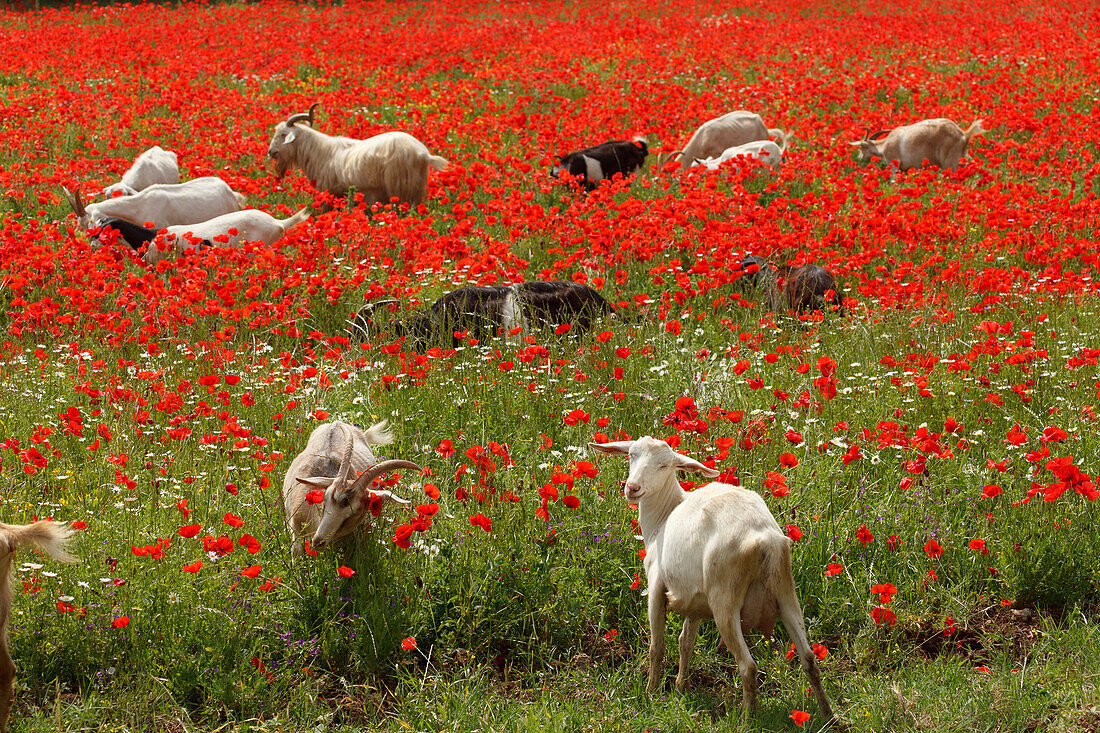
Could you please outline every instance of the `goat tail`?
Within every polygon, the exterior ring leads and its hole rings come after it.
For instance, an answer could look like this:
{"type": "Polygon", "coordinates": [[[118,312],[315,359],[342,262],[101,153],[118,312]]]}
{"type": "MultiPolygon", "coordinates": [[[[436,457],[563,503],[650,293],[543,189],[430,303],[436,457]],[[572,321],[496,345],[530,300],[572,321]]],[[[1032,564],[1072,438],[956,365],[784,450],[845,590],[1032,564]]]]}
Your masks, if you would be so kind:
{"type": "Polygon", "coordinates": [[[238,192],[234,191],[233,193],[239,206],[239,207],[243,208],[246,204],[247,200],[246,196],[238,192]]]}
{"type": "Polygon", "coordinates": [[[284,235],[285,234],[298,225],[305,222],[310,218],[309,207],[304,207],[293,215],[282,222],[284,235]]]}
{"type": "Polygon", "coordinates": [[[388,425],[388,420],[382,420],[364,431],[365,440],[370,445],[388,445],[393,443],[393,435],[388,425]]]}
{"type": "Polygon", "coordinates": [[[964,137],[967,143],[971,141],[973,137],[989,132],[989,130],[982,127],[983,119],[978,119],[970,125],[964,133],[964,137]]]}
{"type": "Polygon", "coordinates": [[[428,155],[428,164],[430,168],[439,171],[447,170],[449,163],[445,158],[435,155],[428,155]]]}
{"type": "Polygon", "coordinates": [[[780,129],[774,128],[769,128],[768,131],[769,138],[775,138],[778,140],[781,153],[785,153],[788,147],[791,136],[786,132],[780,129]]]}
{"type": "Polygon", "coordinates": [[[785,598],[787,594],[796,592],[793,584],[790,542],[784,535],[783,542],[769,542],[762,549],[761,565],[762,579],[765,587],[773,597],[780,599],[785,598]]]}
{"type": "Polygon", "coordinates": [[[69,525],[50,521],[38,521],[27,525],[9,525],[0,523],[0,552],[13,553],[23,546],[35,547],[56,560],[67,563],[74,563],[78,560],[68,552],[66,547],[73,537],[73,530],[69,525]]]}

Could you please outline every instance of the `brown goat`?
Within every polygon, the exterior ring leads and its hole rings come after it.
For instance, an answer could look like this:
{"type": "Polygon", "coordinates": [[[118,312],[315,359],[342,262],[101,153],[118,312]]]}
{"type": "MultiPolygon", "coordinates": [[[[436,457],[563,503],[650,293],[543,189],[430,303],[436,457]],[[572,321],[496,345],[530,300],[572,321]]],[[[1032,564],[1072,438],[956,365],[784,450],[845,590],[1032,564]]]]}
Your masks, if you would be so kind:
{"type": "Polygon", "coordinates": [[[756,255],[749,255],[742,260],[741,265],[745,277],[753,286],[762,287],[770,305],[777,312],[792,309],[799,312],[825,311],[832,305],[841,316],[845,314],[837,289],[835,278],[826,268],[811,264],[795,267],[782,266],[777,269],[769,262],[756,255]],[[781,288],[779,282],[780,277],[784,280],[781,288]]]}
{"type": "Polygon", "coordinates": [[[77,562],[75,558],[67,553],[65,546],[72,537],[72,529],[66,525],[45,521],[41,521],[26,525],[11,525],[0,523],[0,733],[7,733],[7,724],[14,693],[14,680],[15,668],[9,651],[8,624],[12,602],[12,590],[10,580],[10,568],[14,553],[24,545],[34,546],[60,562],[77,562]]]}

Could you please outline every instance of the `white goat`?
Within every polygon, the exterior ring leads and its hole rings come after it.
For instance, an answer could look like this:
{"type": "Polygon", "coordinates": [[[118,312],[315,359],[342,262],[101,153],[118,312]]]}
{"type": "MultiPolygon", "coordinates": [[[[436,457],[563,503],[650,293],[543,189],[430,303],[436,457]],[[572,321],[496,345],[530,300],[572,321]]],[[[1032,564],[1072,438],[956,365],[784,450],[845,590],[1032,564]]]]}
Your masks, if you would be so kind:
{"type": "Polygon", "coordinates": [[[989,131],[982,128],[980,119],[971,124],[965,132],[951,120],[944,118],[936,118],[922,121],[888,131],[868,132],[864,139],[849,144],[860,149],[861,162],[867,163],[875,156],[890,162],[891,167],[904,171],[924,166],[924,161],[945,170],[954,169],[965,154],[972,138],[989,131]]]}
{"type": "Polygon", "coordinates": [[[65,547],[72,537],[72,529],[66,525],[45,521],[40,521],[27,525],[11,525],[0,523],[0,733],[7,733],[7,724],[14,692],[14,678],[15,668],[10,654],[8,640],[8,624],[12,602],[12,590],[10,580],[10,571],[13,554],[23,546],[33,546],[60,562],[74,563],[78,561],[66,551],[65,547]]]}
{"type": "Polygon", "coordinates": [[[128,170],[124,173],[120,182],[109,186],[103,189],[103,194],[109,197],[119,191],[126,195],[131,195],[145,189],[154,184],[177,184],[179,180],[177,157],[174,152],[165,150],[159,146],[154,146],[140,154],[128,170]]]}
{"type": "Polygon", "coordinates": [[[320,551],[333,540],[349,533],[357,527],[369,510],[372,498],[403,504],[410,503],[387,491],[374,491],[369,488],[374,480],[385,473],[402,469],[421,470],[416,464],[402,460],[389,460],[379,463],[369,446],[391,444],[392,436],[385,421],[374,424],[366,431],[339,421],[321,424],[311,433],[305,450],[293,460],[285,476],[282,494],[288,527],[294,537],[301,537],[313,532],[311,547],[320,551]],[[311,504],[307,497],[312,490],[323,490],[323,502],[311,504]],[[358,471],[364,472],[356,477],[358,471]]]}
{"type": "MultiPolygon", "coordinates": [[[[717,170],[722,164],[737,158],[743,158],[756,160],[778,172],[790,138],[781,131],[777,131],[780,135],[782,146],[771,140],[757,140],[727,149],[719,156],[695,161],[691,167],[704,167],[709,171],[717,170]]],[[[732,166],[735,171],[740,171],[740,166],[736,164],[732,166]]]]}
{"type": "Polygon", "coordinates": [[[143,259],[151,265],[169,257],[198,249],[204,246],[239,247],[246,242],[259,241],[267,245],[275,243],[297,225],[309,219],[308,208],[303,208],[291,217],[279,220],[264,212],[252,209],[229,213],[198,224],[170,226],[160,230],[139,226],[118,218],[104,220],[95,236],[102,243],[108,243],[107,233],[114,229],[135,251],[147,244],[143,259]]]}
{"type": "Polygon", "coordinates": [[[362,194],[366,203],[388,203],[394,196],[401,202],[416,205],[424,199],[429,169],[444,170],[447,166],[446,159],[431,154],[426,146],[413,136],[403,132],[386,132],[364,140],[329,136],[313,129],[314,113],[318,104],[313,104],[309,112],[292,115],[285,121],[278,123],[269,146],[268,154],[275,163],[277,175],[281,178],[289,168],[299,167],[318,189],[343,197],[352,186],[362,194]]]}
{"type": "Polygon", "coordinates": [[[240,210],[245,197],[233,191],[225,181],[216,177],[203,177],[177,184],[155,184],[135,194],[86,205],[82,203],[79,195],[62,186],[63,192],[77,216],[80,227],[88,229],[109,218],[117,218],[139,224],[151,221],[157,229],[169,226],[200,223],[220,215],[240,210]]]}
{"type": "Polygon", "coordinates": [[[792,574],[789,542],[758,493],[718,482],[684,493],[677,479],[677,470],[693,471],[714,478],[719,472],[676,452],[666,443],[648,436],[635,440],[589,445],[606,454],[629,456],[630,465],[624,492],[627,501],[638,505],[640,525],[646,547],[645,567],[648,583],[648,609],[651,634],[648,691],[655,694],[660,685],[667,608],[680,613],[685,619],[679,641],[680,663],[675,686],[682,690],[700,621],[714,618],[724,643],[736,657],[744,691],[743,714],[746,718],[756,704],[757,668],[743,634],[754,627],[770,635],[778,614],[797,650],[802,667],[813,687],[822,715],[832,719],[832,713],[806,633],[792,574]]]}
{"type": "Polygon", "coordinates": [[[768,128],[757,114],[743,110],[731,112],[705,122],[695,131],[687,144],[682,150],[672,153],[668,158],[673,159],[679,156],[681,160],[682,170],[686,170],[697,160],[720,157],[727,149],[758,140],[768,140],[770,135],[776,135],[785,140],[785,135],[781,130],[768,128]]]}

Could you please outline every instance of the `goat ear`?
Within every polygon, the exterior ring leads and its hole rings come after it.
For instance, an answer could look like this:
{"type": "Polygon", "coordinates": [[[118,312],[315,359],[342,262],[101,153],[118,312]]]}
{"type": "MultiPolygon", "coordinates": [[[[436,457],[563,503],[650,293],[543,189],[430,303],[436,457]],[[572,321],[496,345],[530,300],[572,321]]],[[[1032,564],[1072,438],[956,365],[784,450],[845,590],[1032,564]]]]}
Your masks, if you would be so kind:
{"type": "Polygon", "coordinates": [[[680,454],[676,454],[676,463],[679,470],[689,471],[701,474],[709,478],[717,477],[720,473],[718,470],[710,468],[699,462],[686,456],[680,454]]]}
{"type": "Polygon", "coordinates": [[[369,491],[370,495],[379,497],[385,501],[403,505],[407,505],[411,503],[410,501],[399,497],[387,490],[377,491],[373,491],[369,491]]]}
{"type": "Polygon", "coordinates": [[[298,482],[310,487],[317,489],[327,489],[333,482],[335,478],[329,477],[310,477],[306,478],[300,477],[296,477],[298,482]]]}
{"type": "Polygon", "coordinates": [[[589,447],[603,453],[611,455],[628,455],[631,447],[635,441],[615,441],[617,442],[599,443],[590,442],[589,447]]]}
{"type": "Polygon", "coordinates": [[[284,139],[284,144],[288,144],[292,142],[296,139],[296,133],[293,129],[288,133],[284,139]]]}

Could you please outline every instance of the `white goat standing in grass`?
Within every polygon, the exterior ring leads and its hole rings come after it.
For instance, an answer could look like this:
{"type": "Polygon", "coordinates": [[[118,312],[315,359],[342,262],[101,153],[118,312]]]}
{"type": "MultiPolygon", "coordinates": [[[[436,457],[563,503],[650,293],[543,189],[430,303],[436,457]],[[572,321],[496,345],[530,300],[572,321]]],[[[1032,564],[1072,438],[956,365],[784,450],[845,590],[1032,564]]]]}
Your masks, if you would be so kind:
{"type": "Polygon", "coordinates": [[[362,140],[327,135],[312,128],[317,105],[313,104],[308,113],[295,114],[277,124],[267,153],[275,163],[277,175],[281,178],[289,168],[299,167],[315,186],[336,196],[344,196],[353,186],[368,203],[388,203],[393,196],[401,202],[416,206],[425,198],[429,169],[444,170],[448,163],[444,158],[431,154],[424,144],[411,135],[398,131],[387,132],[362,140]]]}
{"type": "Polygon", "coordinates": [[[589,445],[605,454],[629,456],[630,466],[623,496],[639,509],[639,522],[646,547],[645,568],[648,584],[648,612],[651,632],[648,693],[657,693],[661,683],[660,669],[664,652],[666,613],[669,608],[685,617],[679,641],[680,663],[675,687],[682,690],[699,624],[703,619],[714,618],[724,643],[736,657],[744,692],[743,717],[747,717],[756,704],[758,669],[744,638],[744,632],[756,628],[770,635],[777,617],[781,618],[814,691],[823,717],[832,718],[831,706],[823,688],[814,653],[809,644],[791,570],[790,542],[759,495],[752,491],[716,482],[686,493],[677,480],[677,470],[693,471],[714,478],[719,472],[676,452],[666,443],[648,436],[633,440],[589,445]]]}
{"type": "Polygon", "coordinates": [[[10,578],[11,561],[15,552],[26,545],[35,547],[58,561],[70,563],[78,561],[66,551],[66,544],[71,540],[73,531],[68,525],[44,521],[40,521],[27,525],[11,525],[0,523],[0,733],[7,733],[7,724],[14,692],[14,678],[15,668],[9,651],[8,624],[13,599],[10,578]]]}

